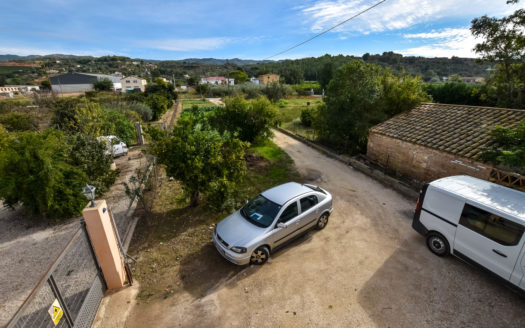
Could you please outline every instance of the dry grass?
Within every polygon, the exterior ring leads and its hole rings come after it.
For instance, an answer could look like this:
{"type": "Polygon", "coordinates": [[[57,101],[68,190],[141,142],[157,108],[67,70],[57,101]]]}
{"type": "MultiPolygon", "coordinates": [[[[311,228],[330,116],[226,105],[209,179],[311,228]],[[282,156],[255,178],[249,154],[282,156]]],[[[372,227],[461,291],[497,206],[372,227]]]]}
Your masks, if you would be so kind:
{"type": "MultiPolygon", "coordinates": [[[[220,213],[209,209],[204,202],[197,207],[191,209],[186,201],[179,199],[183,189],[177,181],[171,181],[164,175],[160,174],[157,186],[147,196],[152,205],[152,213],[143,217],[138,224],[129,252],[139,260],[134,266],[134,276],[142,283],[138,299],[143,302],[164,298],[183,290],[199,296],[211,289],[223,279],[232,275],[239,271],[239,267],[229,263],[218,254],[211,242],[211,235],[216,223],[228,215],[227,212],[220,213]]],[[[290,157],[272,142],[268,142],[249,149],[248,171],[244,181],[238,186],[241,196],[252,197],[264,190],[275,185],[293,180],[300,181],[299,176],[290,157]]]]}

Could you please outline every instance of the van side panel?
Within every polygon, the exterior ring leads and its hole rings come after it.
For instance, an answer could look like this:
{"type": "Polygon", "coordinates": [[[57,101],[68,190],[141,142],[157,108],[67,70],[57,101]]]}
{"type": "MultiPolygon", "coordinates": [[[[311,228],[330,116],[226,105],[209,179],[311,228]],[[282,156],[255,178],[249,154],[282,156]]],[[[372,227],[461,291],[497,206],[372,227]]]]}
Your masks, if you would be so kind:
{"type": "MultiPolygon", "coordinates": [[[[510,280],[512,284],[518,285],[521,289],[525,290],[525,242],[524,244],[521,251],[515,266],[510,280]]],[[[525,235],[521,237],[525,240],[525,235]]],[[[519,243],[523,243],[523,240],[522,241],[519,243]]]]}
{"type": "Polygon", "coordinates": [[[464,201],[460,198],[454,197],[441,191],[430,185],[428,188],[422,207],[425,212],[429,212],[434,215],[446,220],[453,224],[457,225],[460,217],[463,210],[464,205],[464,201]]]}
{"type": "Polygon", "coordinates": [[[442,234],[446,238],[449,243],[452,252],[452,248],[455,236],[456,230],[456,226],[446,222],[442,220],[436,216],[425,211],[421,211],[420,222],[426,227],[428,231],[436,231],[442,234]]]}

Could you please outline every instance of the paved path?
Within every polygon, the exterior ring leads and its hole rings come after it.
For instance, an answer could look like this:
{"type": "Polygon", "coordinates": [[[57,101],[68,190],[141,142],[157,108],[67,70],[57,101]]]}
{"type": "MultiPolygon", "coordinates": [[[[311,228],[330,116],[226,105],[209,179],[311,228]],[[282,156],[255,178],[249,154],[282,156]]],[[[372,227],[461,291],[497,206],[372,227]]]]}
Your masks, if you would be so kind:
{"type": "MultiPolygon", "coordinates": [[[[272,256],[270,261],[262,267],[252,266],[234,272],[233,276],[215,277],[218,283],[203,294],[189,290],[171,298],[148,305],[140,304],[134,307],[125,327],[413,327],[522,327],[525,320],[525,301],[489,276],[451,257],[437,258],[426,249],[424,239],[411,229],[411,219],[416,200],[405,198],[368,177],[339,162],[325,156],[286,135],[277,132],[274,141],[292,157],[301,173],[334,194],[334,212],[327,227],[322,231],[310,233],[272,256]]],[[[205,267],[206,259],[196,259],[205,267]]],[[[203,274],[197,270],[194,275],[203,274]]]]}

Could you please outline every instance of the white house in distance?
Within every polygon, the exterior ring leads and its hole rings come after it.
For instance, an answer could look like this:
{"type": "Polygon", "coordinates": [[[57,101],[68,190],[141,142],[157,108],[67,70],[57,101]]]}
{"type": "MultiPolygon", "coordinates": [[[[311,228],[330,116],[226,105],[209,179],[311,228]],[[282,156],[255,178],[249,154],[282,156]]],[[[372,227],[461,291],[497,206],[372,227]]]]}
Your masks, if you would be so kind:
{"type": "Polygon", "coordinates": [[[259,80],[257,78],[253,77],[251,77],[250,80],[250,82],[254,84],[259,85],[259,80]]]}
{"type": "Polygon", "coordinates": [[[52,87],[52,91],[56,93],[72,93],[83,92],[93,90],[93,83],[98,79],[108,79],[112,81],[113,85],[113,91],[121,91],[122,87],[120,78],[110,75],[97,74],[79,73],[68,73],[51,77],[50,76],[50,80],[52,87]]]}
{"type": "Polygon", "coordinates": [[[123,92],[131,92],[141,90],[139,91],[144,92],[147,84],[147,82],[145,79],[135,76],[129,76],[121,79],[122,91],[123,92]]]}
{"type": "Polygon", "coordinates": [[[201,79],[199,83],[199,84],[203,84],[222,85],[226,85],[226,84],[230,85],[234,85],[234,79],[232,78],[226,79],[228,78],[222,77],[206,77],[201,79]]]}

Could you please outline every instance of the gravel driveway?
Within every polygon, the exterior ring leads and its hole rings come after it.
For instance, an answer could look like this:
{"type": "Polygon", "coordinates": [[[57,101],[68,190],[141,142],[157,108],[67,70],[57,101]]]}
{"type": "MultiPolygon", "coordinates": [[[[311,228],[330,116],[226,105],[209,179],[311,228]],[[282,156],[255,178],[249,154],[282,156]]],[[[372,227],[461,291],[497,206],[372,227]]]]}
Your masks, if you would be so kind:
{"type": "Polygon", "coordinates": [[[300,172],[313,182],[329,190],[334,195],[334,211],[327,226],[323,231],[310,233],[272,255],[271,260],[262,267],[252,266],[239,270],[231,269],[235,274],[217,278],[219,283],[202,295],[188,291],[161,302],[136,305],[125,327],[396,327],[523,327],[525,316],[525,301],[489,276],[451,257],[437,258],[426,249],[423,238],[411,229],[411,219],[416,200],[405,198],[370,178],[341,163],[329,158],[285,135],[275,131],[275,142],[293,158],[300,172]]]}

